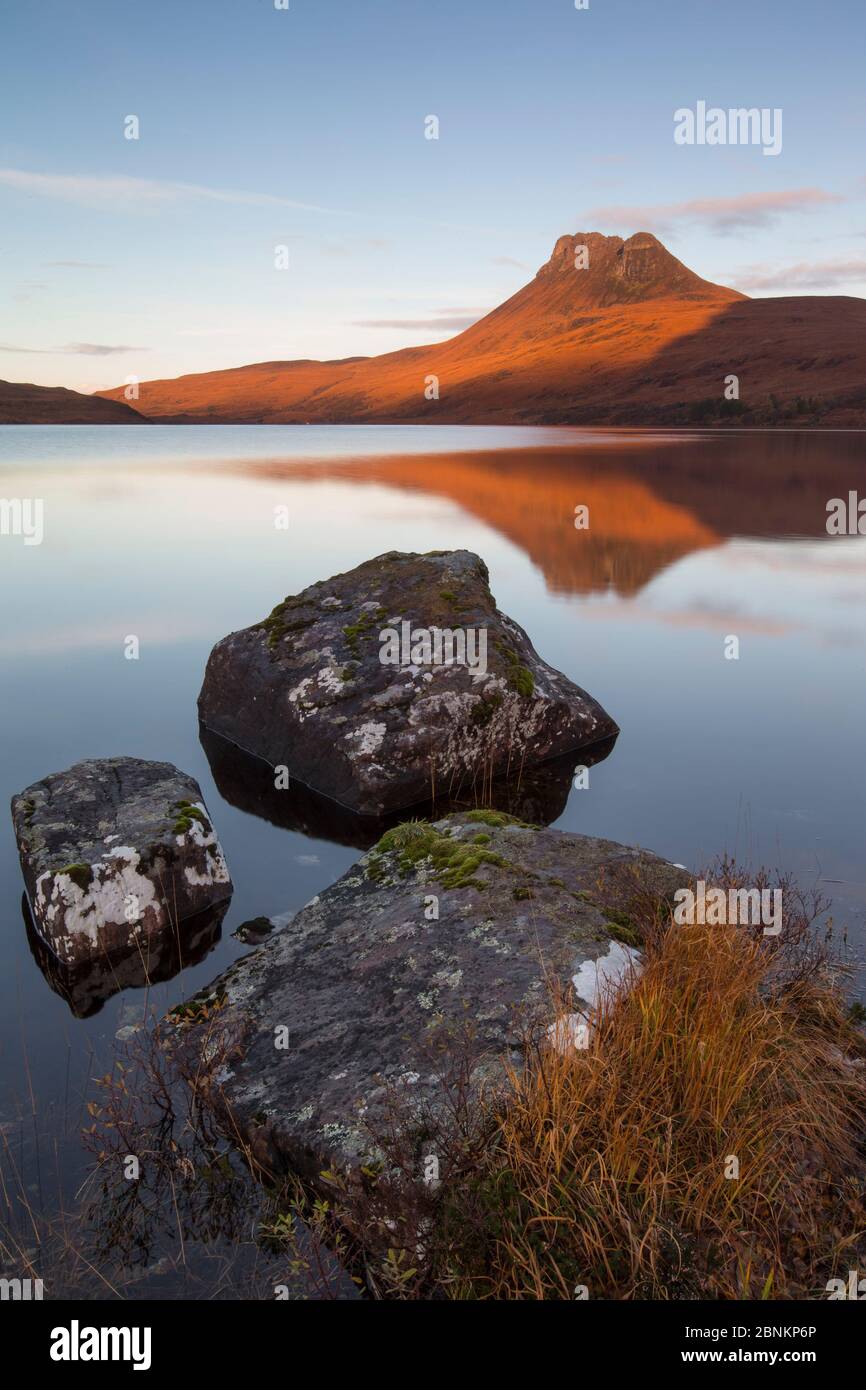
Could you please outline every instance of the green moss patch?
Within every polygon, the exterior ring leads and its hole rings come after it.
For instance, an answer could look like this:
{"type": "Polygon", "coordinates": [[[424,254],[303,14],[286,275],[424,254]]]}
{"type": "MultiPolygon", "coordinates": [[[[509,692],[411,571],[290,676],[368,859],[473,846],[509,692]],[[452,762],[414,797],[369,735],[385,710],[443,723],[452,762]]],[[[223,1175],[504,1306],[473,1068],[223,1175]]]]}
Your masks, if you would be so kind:
{"type": "Polygon", "coordinates": [[[511,825],[529,829],[537,830],[539,827],[503,812],[485,808],[479,808],[465,813],[468,820],[496,828],[500,828],[511,825]]]}
{"type": "Polygon", "coordinates": [[[534,678],[530,670],[520,662],[518,655],[513,649],[499,640],[496,645],[507,666],[506,679],[509,686],[524,698],[530,698],[534,692],[534,678]]]}
{"type": "Polygon", "coordinates": [[[355,622],[345,625],[342,630],[351,654],[356,659],[360,657],[360,640],[369,634],[376,624],[380,626],[387,620],[387,610],[380,606],[377,610],[363,610],[355,622]]]}
{"type": "Polygon", "coordinates": [[[267,645],[271,652],[291,634],[301,631],[313,625],[316,620],[315,616],[293,618],[292,614],[305,605],[297,596],[289,596],[274,608],[269,616],[256,625],[258,629],[267,633],[268,637],[267,645]]]}
{"type": "Polygon", "coordinates": [[[481,697],[474,704],[469,714],[470,723],[476,726],[483,727],[489,724],[497,710],[501,706],[503,699],[502,694],[496,693],[490,698],[481,697]]]}
{"type": "Polygon", "coordinates": [[[642,947],[643,943],[641,932],[633,920],[626,914],[608,907],[605,910],[609,919],[605,924],[608,932],[611,937],[623,944],[638,948],[642,947]]]}
{"type": "Polygon", "coordinates": [[[411,875],[420,864],[429,861],[435,875],[443,887],[455,889],[469,887],[483,889],[488,885],[474,876],[481,865],[490,865],[509,870],[512,866],[501,856],[474,842],[462,842],[424,822],[406,822],[387,832],[370,853],[366,871],[369,878],[380,880],[384,875],[382,860],[385,855],[395,854],[397,871],[402,878],[411,875]]]}
{"type": "Polygon", "coordinates": [[[53,871],[57,875],[62,874],[68,876],[77,887],[83,891],[87,891],[94,877],[94,871],[90,864],[79,862],[66,865],[53,871]]]}
{"type": "Polygon", "coordinates": [[[173,828],[175,834],[181,835],[187,833],[192,827],[194,821],[199,823],[206,833],[210,833],[212,829],[211,823],[201,809],[186,799],[173,804],[172,813],[175,817],[173,828]]]}

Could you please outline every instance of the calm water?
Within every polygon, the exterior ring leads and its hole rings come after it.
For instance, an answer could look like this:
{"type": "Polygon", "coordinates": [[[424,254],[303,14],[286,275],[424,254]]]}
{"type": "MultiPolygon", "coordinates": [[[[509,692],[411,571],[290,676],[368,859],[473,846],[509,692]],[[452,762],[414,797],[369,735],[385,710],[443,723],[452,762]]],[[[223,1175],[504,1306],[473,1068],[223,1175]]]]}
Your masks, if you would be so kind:
{"type": "MultiPolygon", "coordinates": [[[[866,435],[689,434],[488,428],[258,427],[36,428],[0,428],[0,496],[44,499],[46,536],[39,547],[0,536],[0,701],[3,736],[0,800],[81,758],[126,754],[171,761],[200,780],[229,863],[236,890],[220,936],[201,960],[149,993],[160,1012],[197,989],[246,949],[232,935],[240,922],[297,908],[346,869],[359,852],[324,823],[314,837],[252,815],[224,777],[220,794],[198,735],[196,699],[209,649],[222,635],[264,617],[283,596],[386,550],[472,549],[485,557],[498,604],[527,629],[541,655],[599,698],[623,729],[612,755],[591,770],[589,790],[572,791],[557,825],[645,846],[697,870],[723,852],[788,870],[827,894],[856,951],[863,947],[866,912],[864,676],[866,672],[866,538],[829,538],[825,527],[827,499],[866,489],[866,435]],[[125,660],[124,639],[132,633],[140,639],[140,660],[125,660]],[[590,530],[574,530],[574,509],[589,506],[590,530]],[[289,508],[289,531],[274,528],[275,507],[289,508]],[[727,636],[739,637],[739,661],[723,656],[727,636]]],[[[110,1066],[116,1033],[140,1013],[143,989],[89,986],[86,1018],[48,984],[28,941],[21,909],[22,882],[9,817],[0,830],[2,965],[0,972],[0,1125],[4,1156],[36,1203],[70,1202],[88,1163],[76,1137],[91,1078],[110,1066]]]]}

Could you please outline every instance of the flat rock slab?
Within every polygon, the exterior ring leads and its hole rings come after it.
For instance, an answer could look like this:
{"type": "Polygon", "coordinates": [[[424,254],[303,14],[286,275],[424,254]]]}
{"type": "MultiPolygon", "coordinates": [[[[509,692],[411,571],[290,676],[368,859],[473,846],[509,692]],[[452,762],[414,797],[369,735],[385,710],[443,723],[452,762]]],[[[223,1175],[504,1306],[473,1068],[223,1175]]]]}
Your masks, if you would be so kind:
{"type": "Polygon", "coordinates": [[[178,923],[211,909],[231,897],[232,885],[224,856],[217,840],[197,781],[170,764],[128,757],[86,761],[34,784],[12,799],[12,815],[27,892],[36,929],[63,965],[76,965],[95,957],[111,956],[175,933],[178,923]]]}
{"type": "Polygon", "coordinates": [[[211,652],[199,701],[199,716],[206,727],[305,785],[363,816],[376,816],[441,797],[467,797],[500,776],[515,776],[547,760],[615,737],[618,726],[592,697],[538,657],[525,631],[495,607],[484,562],[468,550],[422,554],[390,552],[285,599],[260,623],[222,639],[211,652]]]}
{"type": "Polygon", "coordinates": [[[455,1037],[468,1052],[473,1083],[502,1082],[504,1059],[518,1055],[522,1039],[539,1027],[553,1045],[578,1045],[602,985],[633,971],[640,940],[620,906],[638,891],[668,900],[689,876],[654,855],[603,840],[528,826],[495,812],[476,811],[450,816],[431,825],[413,821],[393,829],[347,873],[175,1015],[186,1047],[220,1058],[216,1095],[256,1157],[267,1168],[287,1167],[313,1178],[327,1168],[352,1168],[381,1156],[377,1140],[397,1103],[416,1115],[442,1104],[441,1044],[455,1037]]]}

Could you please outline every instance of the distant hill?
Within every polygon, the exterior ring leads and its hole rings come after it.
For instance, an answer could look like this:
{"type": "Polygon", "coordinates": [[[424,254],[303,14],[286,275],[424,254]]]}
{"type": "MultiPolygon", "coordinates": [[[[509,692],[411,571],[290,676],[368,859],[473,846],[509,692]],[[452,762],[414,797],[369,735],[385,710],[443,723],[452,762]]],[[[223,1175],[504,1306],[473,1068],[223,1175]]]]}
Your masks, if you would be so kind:
{"type": "Polygon", "coordinates": [[[48,388],[25,383],[0,382],[0,424],[145,424],[144,418],[124,401],[79,393],[63,388],[48,388]]]}
{"type": "MultiPolygon", "coordinates": [[[[726,423],[866,426],[866,301],[849,297],[810,296],[754,300],[696,276],[648,232],[627,238],[580,233],[559,238],[547,263],[526,286],[475,324],[446,342],[371,357],[324,361],[277,361],[141,384],[137,409],[150,419],[187,422],[339,423],[362,422],[677,425],[726,423]],[[739,399],[725,399],[725,378],[738,376],[739,399]],[[438,400],[433,395],[432,377],[438,379],[438,400]]],[[[122,401],[123,387],[102,394],[108,400],[122,401]]]]}

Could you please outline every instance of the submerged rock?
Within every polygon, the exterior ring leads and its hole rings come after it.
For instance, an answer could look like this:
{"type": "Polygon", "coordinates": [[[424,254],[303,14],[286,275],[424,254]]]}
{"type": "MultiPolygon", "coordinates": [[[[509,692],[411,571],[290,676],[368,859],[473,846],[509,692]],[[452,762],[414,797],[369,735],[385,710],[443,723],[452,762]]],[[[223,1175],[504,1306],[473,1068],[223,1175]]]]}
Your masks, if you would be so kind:
{"type": "Polygon", "coordinates": [[[495,607],[484,562],[469,551],[421,554],[388,553],[283,600],[264,621],[222,639],[211,652],[199,701],[200,719],[209,729],[303,784],[357,813],[371,817],[438,798],[472,798],[501,776],[516,778],[545,761],[615,737],[618,727],[593,698],[539,658],[524,631],[495,607]]]}
{"type": "Polygon", "coordinates": [[[185,1045],[222,1059],[214,1096],[259,1163],[273,1170],[285,1165],[314,1179],[324,1168],[352,1168],[380,1157],[379,1139],[397,1103],[417,1118],[418,1144],[428,1130],[421,1116],[432,1107],[443,1111],[442,1045],[458,1036],[468,1056],[472,1085],[503,1082],[505,1058],[515,1059],[526,1035],[546,1037],[551,1046],[584,1045],[599,990],[632,971],[641,939],[622,906],[648,891],[666,900],[689,876],[654,855],[607,841],[529,826],[496,812],[476,810],[429,824],[411,821],[387,833],[377,846],[258,949],[236,963],[178,1014],[185,1045]]]}
{"type": "Polygon", "coordinates": [[[89,760],[37,782],[12,799],[12,815],[34,927],[62,964],[73,967],[94,957],[125,955],[146,943],[160,942],[176,934],[177,924],[231,898],[232,883],[197,782],[171,765],[132,758],[89,760]]]}

